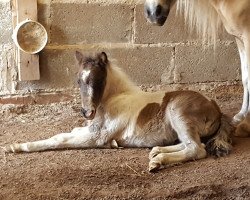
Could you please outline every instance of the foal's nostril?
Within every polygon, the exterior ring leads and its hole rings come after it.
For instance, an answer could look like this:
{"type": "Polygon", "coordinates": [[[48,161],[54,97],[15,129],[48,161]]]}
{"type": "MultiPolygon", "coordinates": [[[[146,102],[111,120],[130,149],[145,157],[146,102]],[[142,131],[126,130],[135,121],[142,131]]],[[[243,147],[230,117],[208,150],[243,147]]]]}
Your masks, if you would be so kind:
{"type": "Polygon", "coordinates": [[[83,116],[85,116],[86,110],[85,111],[82,107],[80,111],[83,116]]]}
{"type": "Polygon", "coordinates": [[[160,16],[162,11],[162,7],[159,5],[157,5],[155,13],[156,17],[160,16]]]}
{"type": "Polygon", "coordinates": [[[147,16],[150,16],[151,14],[149,9],[147,9],[146,12],[147,12],[147,16]]]}
{"type": "Polygon", "coordinates": [[[81,111],[82,116],[87,119],[93,119],[95,115],[96,110],[94,109],[87,109],[81,108],[80,113],[81,111]]]}

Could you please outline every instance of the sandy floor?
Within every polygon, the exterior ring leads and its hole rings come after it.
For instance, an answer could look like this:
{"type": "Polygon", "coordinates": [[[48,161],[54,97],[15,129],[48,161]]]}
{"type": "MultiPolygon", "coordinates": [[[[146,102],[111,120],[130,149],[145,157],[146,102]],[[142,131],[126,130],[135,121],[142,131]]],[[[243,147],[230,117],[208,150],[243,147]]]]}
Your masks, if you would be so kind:
{"type": "MultiPolygon", "coordinates": [[[[174,166],[169,166],[157,173],[148,173],[148,157],[149,149],[89,150],[77,150],[49,151],[40,153],[18,154],[5,154],[1,151],[0,158],[0,200],[29,199],[124,199],[226,199],[250,199],[250,138],[237,138],[235,142],[233,151],[229,156],[217,159],[211,157],[198,161],[194,161],[174,166]]],[[[67,104],[54,105],[12,108],[7,106],[2,110],[0,121],[1,126],[0,133],[0,146],[10,143],[30,141],[49,137],[60,132],[68,132],[74,127],[81,125],[83,121],[79,115],[78,108],[67,104]]],[[[238,100],[230,103],[226,101],[221,103],[222,108],[227,107],[224,111],[232,115],[239,109],[240,101],[238,100]]]]}

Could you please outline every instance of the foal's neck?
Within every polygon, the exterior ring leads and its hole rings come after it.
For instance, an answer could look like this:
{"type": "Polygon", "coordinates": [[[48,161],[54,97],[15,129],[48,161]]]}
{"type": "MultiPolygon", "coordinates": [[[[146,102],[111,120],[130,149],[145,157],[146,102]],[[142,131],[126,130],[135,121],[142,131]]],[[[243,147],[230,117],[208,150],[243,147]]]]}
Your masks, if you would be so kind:
{"type": "Polygon", "coordinates": [[[109,65],[107,69],[107,75],[106,84],[103,97],[103,103],[104,103],[110,99],[108,98],[111,98],[124,93],[131,93],[140,91],[140,88],[135,85],[119,67],[109,65]]]}

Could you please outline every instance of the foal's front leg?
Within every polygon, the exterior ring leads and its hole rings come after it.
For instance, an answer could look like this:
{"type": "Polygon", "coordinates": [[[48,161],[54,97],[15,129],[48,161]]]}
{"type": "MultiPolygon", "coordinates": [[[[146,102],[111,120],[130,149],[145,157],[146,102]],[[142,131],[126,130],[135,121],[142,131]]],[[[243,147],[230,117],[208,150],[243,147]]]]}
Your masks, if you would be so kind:
{"type": "Polygon", "coordinates": [[[57,149],[74,148],[91,148],[104,147],[105,143],[105,139],[106,138],[102,137],[101,133],[91,133],[88,128],[89,127],[84,127],[80,128],[76,128],[70,133],[64,133],[58,134],[48,139],[31,142],[23,143],[12,144],[3,148],[7,152],[33,152],[40,151],[57,149]]]}

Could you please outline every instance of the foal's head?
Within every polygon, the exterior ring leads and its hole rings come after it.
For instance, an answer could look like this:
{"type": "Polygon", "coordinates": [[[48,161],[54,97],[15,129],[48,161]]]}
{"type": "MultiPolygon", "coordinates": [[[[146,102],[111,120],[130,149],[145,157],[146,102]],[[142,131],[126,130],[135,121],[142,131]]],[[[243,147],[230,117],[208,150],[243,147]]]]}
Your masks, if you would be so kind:
{"type": "Polygon", "coordinates": [[[164,25],[165,22],[172,7],[176,1],[177,0],[146,0],[145,5],[145,15],[148,21],[152,23],[160,26],[164,25]]]}
{"type": "Polygon", "coordinates": [[[78,79],[77,81],[80,89],[82,105],[81,113],[85,118],[90,120],[94,118],[95,116],[96,110],[101,101],[103,95],[106,82],[107,72],[108,59],[106,53],[103,52],[98,54],[94,56],[86,57],[81,53],[77,51],[75,55],[79,65],[78,79]]]}

